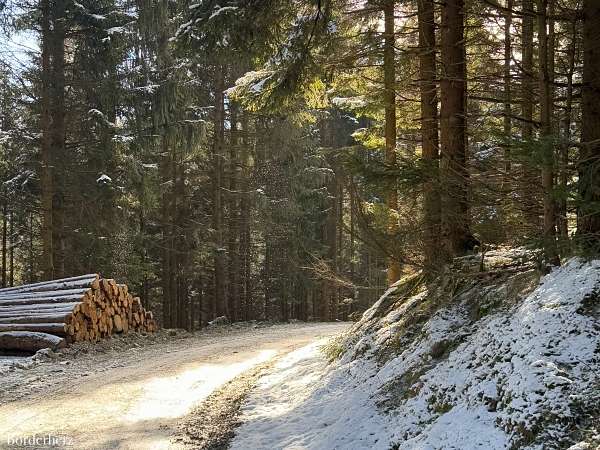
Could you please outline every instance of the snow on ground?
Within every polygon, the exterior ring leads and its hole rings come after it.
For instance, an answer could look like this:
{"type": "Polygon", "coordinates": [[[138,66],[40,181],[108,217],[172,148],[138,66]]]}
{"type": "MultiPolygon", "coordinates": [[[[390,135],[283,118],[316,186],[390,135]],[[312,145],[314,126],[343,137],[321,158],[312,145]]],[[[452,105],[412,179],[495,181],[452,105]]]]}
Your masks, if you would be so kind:
{"type": "Polygon", "coordinates": [[[15,367],[21,367],[24,365],[28,365],[31,361],[31,357],[21,356],[4,355],[0,354],[0,375],[10,371],[15,367]]]}
{"type": "MultiPolygon", "coordinates": [[[[231,449],[404,449],[408,450],[461,449],[548,449],[569,447],[586,448],[576,430],[583,417],[581,412],[600,407],[599,321],[596,316],[600,286],[600,261],[586,263],[575,259],[543,278],[539,286],[516,305],[495,311],[476,320],[470,319],[464,300],[454,302],[434,313],[415,337],[389,358],[379,358],[380,349],[393,338],[395,321],[400,320],[402,308],[425,298],[421,292],[379,321],[379,325],[368,331],[335,363],[329,364],[319,344],[310,345],[290,354],[276,366],[273,373],[262,379],[241,410],[242,425],[237,431],[231,449]]],[[[372,319],[373,309],[364,316],[372,319]]]]}

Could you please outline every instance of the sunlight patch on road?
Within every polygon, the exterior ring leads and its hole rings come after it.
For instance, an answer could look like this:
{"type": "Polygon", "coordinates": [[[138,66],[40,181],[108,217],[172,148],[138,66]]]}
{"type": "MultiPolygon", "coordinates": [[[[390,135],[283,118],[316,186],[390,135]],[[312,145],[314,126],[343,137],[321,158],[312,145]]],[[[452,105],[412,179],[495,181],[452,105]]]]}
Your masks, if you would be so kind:
{"type": "Polygon", "coordinates": [[[270,374],[262,378],[259,382],[255,392],[250,398],[256,397],[257,401],[248,400],[241,410],[249,423],[256,419],[269,420],[283,416],[301,405],[316,389],[319,381],[324,375],[327,365],[320,349],[327,341],[321,340],[294,351],[288,354],[276,364],[270,374]]]}
{"type": "Polygon", "coordinates": [[[259,364],[266,362],[277,354],[277,350],[263,350],[256,357],[232,364],[204,364],[189,370],[184,371],[173,376],[152,378],[141,385],[142,391],[141,397],[126,415],[128,421],[133,422],[145,420],[164,418],[175,418],[184,416],[195,405],[210,395],[213,391],[242,373],[259,364]]]}

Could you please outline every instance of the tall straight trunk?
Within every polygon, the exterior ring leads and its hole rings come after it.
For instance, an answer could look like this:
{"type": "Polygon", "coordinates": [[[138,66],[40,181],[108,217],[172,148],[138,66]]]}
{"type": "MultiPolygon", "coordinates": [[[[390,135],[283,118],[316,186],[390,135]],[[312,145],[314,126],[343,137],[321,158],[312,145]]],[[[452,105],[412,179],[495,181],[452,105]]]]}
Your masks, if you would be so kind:
{"type": "Polygon", "coordinates": [[[168,43],[169,34],[168,19],[168,1],[160,0],[157,5],[156,15],[159,26],[157,53],[157,64],[161,81],[154,106],[154,134],[160,135],[160,151],[159,170],[162,188],[160,208],[161,220],[161,275],[163,327],[176,327],[176,305],[177,299],[174,274],[176,270],[174,258],[174,225],[173,208],[174,195],[173,190],[174,176],[174,157],[171,127],[171,91],[172,85],[169,76],[169,70],[172,64],[172,60],[168,43]]]}
{"type": "Polygon", "coordinates": [[[169,230],[169,238],[168,253],[170,273],[168,275],[171,303],[171,322],[173,327],[178,327],[180,322],[180,312],[181,298],[179,290],[180,258],[179,260],[178,249],[180,238],[181,226],[178,220],[177,211],[178,194],[177,189],[179,167],[177,163],[179,143],[172,142],[177,138],[174,131],[169,128],[165,131],[169,136],[167,143],[171,151],[170,166],[170,181],[169,200],[167,203],[168,209],[167,213],[169,230]]]}
{"type": "Polygon", "coordinates": [[[557,231],[562,240],[568,239],[568,219],[567,215],[568,209],[567,200],[568,178],[568,164],[569,160],[568,156],[569,146],[569,142],[571,138],[571,129],[573,102],[573,79],[575,68],[576,36],[576,23],[574,20],[571,29],[572,36],[570,44],[568,48],[568,64],[565,106],[562,127],[562,137],[563,142],[560,148],[560,171],[558,179],[562,194],[558,205],[557,218],[557,231]]]}
{"type": "Polygon", "coordinates": [[[422,146],[422,157],[428,170],[427,179],[424,185],[424,246],[425,266],[427,271],[431,272],[435,266],[439,248],[440,216],[441,212],[440,195],[438,187],[439,179],[438,100],[437,96],[436,75],[435,32],[435,12],[433,0],[418,0],[418,8],[420,83],[421,126],[422,146]]]}
{"type": "Polygon", "coordinates": [[[548,0],[537,0],[538,14],[539,67],[540,113],[540,121],[541,125],[540,136],[546,140],[543,144],[542,167],[541,171],[543,194],[543,234],[544,248],[547,260],[553,264],[558,264],[558,257],[556,243],[556,229],[554,187],[554,148],[549,141],[553,136],[552,115],[553,111],[552,84],[550,68],[554,65],[548,61],[554,58],[553,48],[551,48],[547,30],[548,22],[548,0]]]}
{"type": "Polygon", "coordinates": [[[177,203],[178,199],[177,186],[178,173],[177,154],[177,146],[171,143],[172,149],[172,156],[170,161],[171,187],[169,207],[167,214],[170,228],[169,233],[169,254],[168,252],[170,270],[169,277],[171,305],[171,318],[172,326],[176,327],[180,327],[180,311],[181,299],[179,291],[179,274],[180,264],[178,252],[178,248],[180,231],[180,226],[177,215],[177,203]]]}
{"type": "MultiPolygon", "coordinates": [[[[333,171],[333,176],[329,177],[325,185],[327,195],[323,207],[327,212],[320,227],[320,241],[326,250],[325,258],[330,269],[335,271],[335,263],[337,238],[336,233],[336,216],[337,184],[336,180],[338,175],[336,166],[333,166],[334,162],[330,161],[333,171]]],[[[318,320],[325,321],[330,321],[332,301],[334,294],[335,287],[331,281],[327,279],[322,279],[320,283],[321,291],[321,295],[318,320]]],[[[326,148],[334,148],[335,139],[333,126],[334,122],[331,120],[322,120],[320,134],[321,141],[321,145],[326,148]]]]}
{"type": "MultiPolygon", "coordinates": [[[[266,138],[270,135],[267,118],[258,116],[255,121],[255,152],[254,150],[255,162],[254,169],[258,185],[264,186],[265,190],[265,197],[271,199],[273,194],[271,191],[271,179],[266,176],[270,164],[269,157],[270,144],[266,138]]],[[[263,263],[260,267],[261,291],[255,291],[255,297],[252,305],[254,317],[258,319],[267,318],[268,314],[268,301],[270,293],[270,276],[271,272],[270,247],[270,230],[267,226],[262,232],[258,246],[264,245],[263,253],[264,257],[263,263]]],[[[268,210],[262,207],[261,213],[266,214],[268,210]]],[[[267,216],[267,221],[272,220],[267,216]]]]}
{"type": "MultiPolygon", "coordinates": [[[[267,230],[264,237],[264,263],[263,267],[264,287],[264,316],[266,320],[274,320],[276,316],[274,303],[277,293],[274,284],[274,280],[277,273],[274,262],[274,255],[275,251],[274,240],[269,230],[267,230]]],[[[269,190],[266,190],[268,196],[270,194],[269,190]]]]}
{"type": "MultiPolygon", "coordinates": [[[[54,235],[53,239],[54,243],[54,276],[58,278],[65,277],[66,267],[66,243],[64,231],[65,229],[65,218],[64,211],[65,205],[63,193],[64,186],[60,186],[63,182],[57,180],[55,193],[53,201],[53,215],[54,235]]],[[[54,167],[60,169],[55,172],[63,172],[62,168],[59,168],[59,162],[54,167]]]]}
{"type": "Polygon", "coordinates": [[[533,46],[534,24],[534,15],[533,0],[523,0],[522,4],[524,15],[522,21],[522,35],[521,39],[522,63],[522,89],[521,93],[522,101],[521,107],[522,111],[522,133],[524,138],[531,139],[533,132],[533,106],[534,102],[533,93],[533,46]]]}
{"type": "MultiPolygon", "coordinates": [[[[533,137],[533,121],[534,93],[534,62],[533,55],[534,17],[535,13],[532,0],[522,0],[523,11],[521,44],[522,50],[521,112],[522,120],[521,130],[522,138],[526,141],[531,141],[533,137]]],[[[538,194],[539,177],[531,162],[525,161],[522,176],[523,180],[520,187],[524,218],[533,235],[537,235],[539,228],[539,208],[537,200],[538,194]]]]}
{"type": "Polygon", "coordinates": [[[28,232],[29,236],[28,255],[28,280],[30,284],[35,282],[35,275],[34,270],[35,272],[34,259],[34,224],[33,213],[29,213],[29,228],[28,232]]]}
{"type": "Polygon", "coordinates": [[[349,215],[349,234],[350,276],[350,281],[355,284],[356,274],[356,263],[355,259],[356,249],[355,240],[356,242],[355,233],[355,192],[353,176],[349,174],[349,204],[350,208],[349,215]]]}
{"type": "Polygon", "coordinates": [[[41,234],[42,246],[42,265],[43,279],[49,280],[54,278],[54,256],[53,233],[53,199],[54,191],[53,186],[51,136],[51,113],[50,109],[51,97],[50,81],[52,74],[50,59],[51,46],[50,17],[50,7],[49,0],[41,0],[40,4],[41,10],[41,64],[42,68],[41,75],[42,86],[41,93],[41,174],[41,196],[42,218],[41,234]]]}
{"type": "MultiPolygon", "coordinates": [[[[66,135],[65,120],[65,62],[66,14],[66,0],[55,0],[52,9],[52,22],[53,26],[51,44],[51,61],[52,67],[51,88],[52,96],[50,108],[52,121],[51,132],[51,152],[54,156],[55,170],[59,165],[62,167],[68,160],[65,150],[65,139],[66,135]]],[[[54,192],[53,202],[54,244],[54,276],[59,278],[65,276],[66,266],[66,248],[64,218],[64,180],[59,185],[58,192],[54,192]]]]}
{"type": "MultiPolygon", "coordinates": [[[[511,89],[511,36],[512,14],[513,0],[506,0],[506,7],[504,29],[504,96],[504,107],[503,132],[508,142],[511,137],[512,132],[511,89]]],[[[505,148],[505,175],[504,180],[508,180],[511,171],[510,154],[510,148],[508,143],[505,148]]]]}
{"type": "Polygon", "coordinates": [[[15,247],[14,224],[14,214],[12,211],[9,215],[9,273],[8,284],[10,287],[14,287],[15,265],[15,247]]]}
{"type": "Polygon", "coordinates": [[[226,288],[226,256],[224,246],[224,210],[222,189],[223,187],[223,177],[224,123],[225,119],[224,104],[224,75],[222,67],[217,67],[215,77],[215,103],[214,126],[213,149],[213,207],[212,226],[215,234],[213,255],[214,265],[214,297],[215,309],[217,316],[229,316],[227,301],[226,288]]]}
{"type": "Polygon", "coordinates": [[[238,113],[236,105],[230,105],[230,122],[229,163],[228,173],[229,175],[229,201],[228,240],[229,282],[228,301],[229,314],[232,321],[240,320],[240,284],[239,286],[240,275],[239,223],[240,219],[238,185],[239,171],[238,154],[239,142],[238,113]]]}
{"type": "Polygon", "coordinates": [[[161,273],[163,326],[169,328],[173,326],[173,270],[171,257],[173,244],[172,234],[173,226],[171,215],[171,206],[172,196],[170,191],[172,176],[171,172],[172,166],[171,161],[172,157],[169,144],[169,138],[166,133],[162,136],[161,149],[161,155],[159,167],[162,187],[161,204],[161,230],[162,234],[161,243],[161,273]]]}
{"type": "Polygon", "coordinates": [[[6,200],[3,201],[2,216],[3,214],[2,223],[2,275],[1,277],[2,287],[7,287],[7,277],[8,269],[7,265],[8,247],[7,234],[8,236],[8,213],[7,202],[6,200]]]}
{"type": "Polygon", "coordinates": [[[171,231],[170,263],[171,271],[171,296],[173,300],[172,311],[172,321],[174,326],[181,327],[181,313],[183,298],[180,291],[180,280],[182,263],[181,256],[179,252],[181,239],[182,227],[179,215],[179,183],[178,181],[181,168],[179,164],[179,144],[173,144],[173,156],[171,160],[172,190],[169,215],[171,219],[172,226],[171,231]]]}
{"type": "MultiPolygon", "coordinates": [[[[176,267],[176,272],[177,278],[176,282],[177,296],[177,321],[179,328],[191,329],[190,320],[190,307],[189,282],[188,277],[190,262],[190,244],[192,240],[190,233],[190,227],[188,223],[188,216],[190,207],[186,190],[185,163],[184,152],[180,146],[175,161],[174,167],[175,179],[175,196],[173,204],[177,227],[176,230],[176,240],[175,251],[173,254],[173,263],[176,267]]],[[[191,145],[189,134],[188,136],[188,145],[191,145]]]]}
{"type": "MultiPolygon", "coordinates": [[[[385,160],[388,167],[392,168],[396,167],[396,111],[395,80],[395,26],[394,22],[395,6],[395,0],[386,0],[384,7],[384,56],[383,60],[384,70],[384,93],[385,115],[385,160]]],[[[398,208],[398,197],[395,183],[393,183],[386,194],[386,204],[390,210],[391,216],[389,227],[390,234],[394,236],[397,231],[397,219],[394,215],[398,208]]],[[[400,267],[399,262],[393,256],[389,258],[388,265],[387,276],[388,284],[392,284],[400,278],[400,267]]]]}
{"type": "MultiPolygon", "coordinates": [[[[142,300],[143,304],[149,304],[149,284],[148,275],[144,273],[141,283],[140,290],[140,296],[142,300]]],[[[146,236],[146,222],[144,210],[145,210],[143,203],[139,209],[139,232],[140,236],[146,236]]],[[[140,254],[142,265],[145,266],[147,262],[147,252],[143,248],[140,254]]]]}
{"type": "MultiPolygon", "coordinates": [[[[344,201],[345,197],[344,184],[345,175],[341,174],[336,175],[338,186],[337,219],[336,222],[337,235],[336,256],[336,273],[342,273],[343,267],[344,233],[344,223],[343,219],[344,213],[344,201]]],[[[340,318],[339,314],[340,306],[343,296],[343,286],[338,285],[335,302],[333,306],[333,320],[337,320],[340,318]]]]}
{"type": "Polygon", "coordinates": [[[248,320],[251,318],[252,298],[251,275],[251,249],[250,216],[250,196],[249,189],[250,185],[249,181],[250,175],[250,153],[249,126],[248,113],[242,112],[242,142],[240,156],[241,173],[240,176],[240,189],[241,193],[240,204],[240,249],[241,269],[240,286],[241,290],[240,297],[240,302],[244,311],[244,320],[248,320]]]}
{"type": "MultiPolygon", "coordinates": [[[[329,213],[326,220],[325,229],[325,241],[328,251],[327,257],[330,262],[332,270],[338,274],[338,215],[339,217],[338,209],[341,183],[339,182],[340,177],[339,168],[334,166],[334,175],[330,180],[327,188],[331,199],[328,208],[329,213]]],[[[329,280],[325,280],[327,284],[325,306],[323,310],[324,314],[321,319],[327,321],[336,319],[335,315],[337,311],[338,295],[338,289],[335,283],[329,280]]]]}
{"type": "Polygon", "coordinates": [[[583,5],[584,18],[583,41],[584,54],[583,59],[582,116],[582,144],[578,169],[579,175],[579,184],[578,188],[581,202],[578,209],[577,233],[584,246],[598,253],[600,238],[600,123],[598,119],[600,115],[600,49],[597,45],[600,41],[600,2],[593,0],[584,0],[583,5]]]}
{"type": "Polygon", "coordinates": [[[464,0],[447,0],[442,7],[441,46],[442,78],[441,83],[441,103],[440,120],[442,213],[441,218],[443,251],[446,259],[464,253],[469,239],[468,204],[467,196],[468,174],[466,167],[466,74],[464,32],[464,0]]]}

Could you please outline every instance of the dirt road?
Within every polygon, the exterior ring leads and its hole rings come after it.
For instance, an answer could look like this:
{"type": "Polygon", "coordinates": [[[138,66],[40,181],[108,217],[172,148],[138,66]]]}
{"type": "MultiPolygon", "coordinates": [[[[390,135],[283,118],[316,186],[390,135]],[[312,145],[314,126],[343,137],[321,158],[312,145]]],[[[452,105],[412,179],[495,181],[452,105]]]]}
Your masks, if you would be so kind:
{"type": "Polygon", "coordinates": [[[26,370],[0,376],[0,420],[0,448],[17,448],[13,444],[22,438],[55,436],[67,445],[61,448],[90,449],[149,449],[178,448],[170,439],[178,422],[194,407],[220,386],[255,366],[321,338],[337,334],[346,328],[347,324],[296,324],[257,328],[250,327],[197,335],[186,334],[183,338],[169,339],[150,345],[142,345],[105,352],[99,355],[92,352],[74,357],[42,364],[26,370]]]}

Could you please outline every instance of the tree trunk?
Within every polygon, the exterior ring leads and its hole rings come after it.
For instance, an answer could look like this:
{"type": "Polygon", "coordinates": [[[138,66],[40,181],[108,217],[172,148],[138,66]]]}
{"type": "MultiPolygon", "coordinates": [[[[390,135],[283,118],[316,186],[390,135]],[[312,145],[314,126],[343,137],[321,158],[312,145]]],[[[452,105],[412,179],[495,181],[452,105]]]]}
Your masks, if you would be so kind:
{"type": "Polygon", "coordinates": [[[540,114],[542,145],[543,151],[541,172],[543,192],[543,241],[546,258],[552,264],[559,264],[556,242],[556,230],[554,188],[554,149],[551,141],[553,134],[552,122],[553,102],[551,84],[551,77],[549,60],[554,58],[553,50],[549,44],[549,38],[547,30],[548,0],[537,0],[538,14],[539,67],[540,114]]]}
{"type": "Polygon", "coordinates": [[[575,68],[576,38],[576,22],[573,21],[571,31],[572,35],[570,44],[568,50],[568,65],[566,95],[565,106],[562,129],[563,143],[560,148],[560,165],[559,182],[561,193],[560,201],[558,205],[557,218],[557,229],[560,238],[564,241],[568,238],[568,212],[567,197],[568,183],[569,143],[571,139],[571,128],[573,104],[573,79],[575,68]]]}
{"type": "Polygon", "coordinates": [[[29,283],[35,282],[35,278],[34,253],[34,226],[33,213],[29,213],[29,223],[28,232],[29,236],[28,255],[28,279],[29,283]]]}
{"type": "Polygon", "coordinates": [[[433,0],[418,0],[418,11],[420,80],[421,130],[422,140],[422,157],[428,170],[427,179],[424,185],[424,251],[426,271],[430,272],[435,268],[438,257],[440,224],[440,196],[438,188],[439,178],[438,100],[437,96],[436,73],[435,34],[435,12],[433,0]]]}
{"type": "Polygon", "coordinates": [[[505,172],[503,185],[505,184],[509,177],[511,169],[510,154],[510,149],[508,142],[512,137],[511,85],[511,34],[512,14],[513,0],[506,0],[506,7],[504,29],[504,107],[503,132],[507,143],[505,147],[505,172]]]}
{"type": "MultiPolygon", "coordinates": [[[[336,226],[337,235],[336,256],[336,273],[340,274],[344,272],[343,262],[344,238],[344,198],[345,194],[344,189],[344,183],[345,177],[340,168],[340,173],[336,175],[338,187],[338,198],[336,211],[337,215],[336,226]]],[[[336,293],[336,297],[333,306],[333,320],[338,320],[340,317],[340,306],[343,296],[343,287],[338,285],[336,293]]]]}
{"type": "Polygon", "coordinates": [[[168,143],[168,137],[163,134],[161,145],[161,155],[159,164],[162,188],[161,203],[161,275],[162,297],[162,313],[163,327],[168,328],[173,327],[173,301],[172,276],[173,268],[171,267],[172,239],[172,220],[170,216],[171,206],[170,208],[171,198],[170,187],[171,175],[171,166],[170,162],[171,158],[170,149],[168,143]]]}
{"type": "MultiPolygon", "coordinates": [[[[191,235],[189,222],[188,218],[190,209],[189,200],[186,190],[185,152],[180,144],[175,164],[176,171],[174,208],[177,219],[176,250],[173,256],[176,267],[177,281],[176,279],[178,306],[178,327],[191,330],[190,317],[190,298],[188,272],[190,264],[192,249],[191,244],[193,240],[191,235]]],[[[190,141],[188,134],[187,140],[188,146],[193,145],[190,141]]]]}
{"type": "Polygon", "coordinates": [[[217,66],[216,70],[215,91],[215,104],[213,150],[213,211],[212,226],[214,234],[214,248],[213,252],[214,264],[214,286],[215,290],[214,295],[215,309],[217,316],[229,316],[228,306],[227,308],[226,282],[225,278],[226,274],[226,270],[223,227],[224,223],[223,217],[224,211],[222,190],[223,184],[223,156],[224,134],[224,77],[223,68],[217,66]]]}
{"type": "Polygon", "coordinates": [[[238,158],[239,136],[237,107],[230,104],[230,118],[231,126],[230,130],[229,155],[229,195],[228,245],[229,277],[228,282],[229,286],[228,299],[228,305],[231,321],[240,320],[240,310],[239,306],[240,300],[240,288],[239,284],[240,274],[239,228],[240,214],[238,186],[238,171],[239,167],[238,158]]]}
{"type": "MultiPolygon", "coordinates": [[[[534,19],[535,13],[532,0],[523,0],[522,5],[524,13],[522,21],[522,85],[521,94],[522,124],[521,128],[522,138],[527,142],[531,141],[533,137],[534,78],[533,53],[534,19]]],[[[533,169],[533,162],[525,160],[523,170],[521,187],[521,202],[525,220],[531,235],[538,235],[539,229],[539,207],[537,199],[538,195],[539,175],[533,169]]]]}
{"type": "Polygon", "coordinates": [[[244,320],[250,320],[252,312],[251,261],[250,204],[249,180],[250,176],[250,161],[249,122],[247,112],[242,112],[242,142],[240,158],[241,171],[240,184],[241,197],[240,202],[240,245],[241,275],[240,279],[241,295],[240,301],[244,311],[244,320]]]}
{"type": "MultiPolygon", "coordinates": [[[[51,59],[52,65],[51,87],[52,97],[50,106],[52,123],[51,128],[51,151],[54,168],[62,167],[66,164],[65,141],[66,134],[65,123],[65,49],[66,27],[66,0],[55,0],[51,9],[52,17],[51,59]]],[[[58,184],[59,188],[55,190],[53,198],[53,226],[54,276],[61,277],[65,275],[66,253],[64,218],[64,179],[60,177],[63,181],[58,184]]]]}
{"type": "Polygon", "coordinates": [[[442,200],[442,213],[441,217],[443,253],[447,259],[464,253],[469,239],[468,206],[467,194],[468,182],[468,173],[466,167],[466,103],[465,99],[466,77],[464,30],[464,0],[448,0],[442,7],[441,59],[442,63],[440,127],[442,200]]]}
{"type": "Polygon", "coordinates": [[[1,279],[3,288],[7,287],[7,274],[8,270],[7,263],[7,259],[8,249],[7,245],[8,223],[8,219],[7,202],[8,201],[4,200],[3,205],[2,233],[2,275],[1,279]]]}
{"type": "Polygon", "coordinates": [[[42,72],[41,113],[41,188],[42,223],[41,231],[42,247],[42,270],[44,279],[49,280],[54,278],[54,264],[53,225],[53,197],[54,193],[52,175],[51,122],[51,114],[50,110],[51,96],[50,80],[52,76],[52,70],[50,62],[51,43],[50,20],[50,9],[49,0],[41,0],[40,4],[41,10],[41,29],[42,33],[41,44],[42,48],[41,59],[42,72]]]}
{"type": "Polygon", "coordinates": [[[582,145],[578,170],[579,174],[579,192],[581,204],[578,209],[577,233],[582,243],[588,249],[598,253],[600,238],[600,123],[598,119],[600,115],[600,49],[597,45],[600,41],[600,2],[592,0],[584,0],[583,6],[584,18],[583,42],[584,52],[582,99],[582,145]]]}
{"type": "Polygon", "coordinates": [[[355,284],[356,276],[356,262],[355,257],[356,253],[355,236],[355,217],[356,209],[355,192],[353,176],[351,173],[348,177],[349,181],[348,185],[349,187],[349,204],[350,208],[349,215],[349,248],[350,270],[350,279],[353,284],[355,284]]]}
{"type": "Polygon", "coordinates": [[[10,287],[14,287],[15,275],[15,250],[16,240],[14,234],[14,214],[12,211],[9,215],[9,274],[8,283],[10,287]]]}
{"type": "MultiPolygon", "coordinates": [[[[395,4],[395,0],[386,0],[384,7],[384,91],[385,117],[385,158],[386,164],[392,171],[396,166],[396,115],[395,92],[395,26],[394,22],[395,4]]],[[[389,230],[393,239],[397,229],[397,223],[396,212],[398,208],[398,197],[395,183],[393,183],[386,195],[386,203],[390,211],[390,217],[389,230]]],[[[387,276],[388,284],[392,284],[400,278],[400,267],[399,263],[393,255],[389,258],[387,276]]]]}
{"type": "Polygon", "coordinates": [[[170,103],[171,99],[171,82],[169,78],[169,69],[172,63],[168,41],[168,2],[161,0],[157,7],[157,15],[161,30],[158,38],[157,63],[160,75],[161,84],[156,97],[154,107],[154,132],[160,136],[160,151],[159,169],[162,189],[160,206],[161,222],[161,274],[163,326],[167,328],[176,326],[176,293],[174,275],[176,268],[174,264],[174,225],[173,208],[174,195],[173,191],[174,175],[174,156],[172,148],[170,103]]]}

